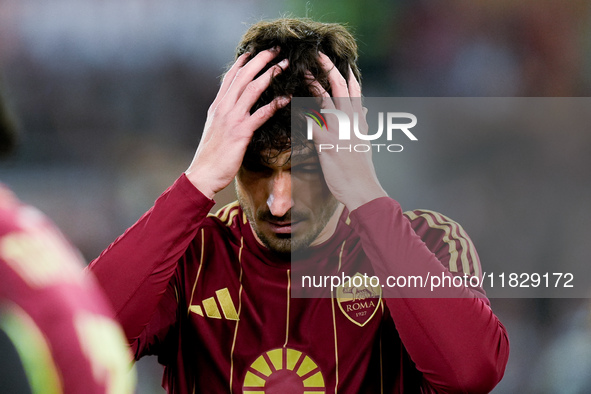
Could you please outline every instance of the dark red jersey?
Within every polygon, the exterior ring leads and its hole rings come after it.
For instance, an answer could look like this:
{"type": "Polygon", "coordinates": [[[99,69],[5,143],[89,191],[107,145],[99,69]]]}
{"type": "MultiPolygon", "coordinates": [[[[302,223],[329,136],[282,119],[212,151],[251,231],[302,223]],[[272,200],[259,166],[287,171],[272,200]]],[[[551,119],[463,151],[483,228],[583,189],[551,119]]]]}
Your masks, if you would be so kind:
{"type": "Polygon", "coordinates": [[[297,260],[279,258],[257,242],[238,203],[227,206],[214,215],[206,216],[213,205],[183,175],[135,225],[113,243],[91,266],[110,298],[138,358],[145,354],[157,354],[165,368],[164,385],[170,393],[206,392],[283,393],[377,393],[488,392],[502,377],[508,355],[508,342],[505,330],[491,310],[481,289],[454,288],[417,298],[417,289],[395,288],[388,299],[379,287],[341,286],[334,291],[324,286],[311,298],[296,298],[295,294],[302,289],[302,275],[317,272],[354,276],[368,273],[380,276],[442,275],[480,275],[479,260],[471,242],[459,225],[435,212],[416,211],[403,214],[398,203],[388,198],[377,199],[350,213],[344,212],[333,236],[327,241],[304,252],[297,260]]]}
{"type": "MultiPolygon", "coordinates": [[[[130,359],[120,327],[113,319],[111,310],[94,279],[83,272],[83,263],[79,255],[65,240],[52,224],[38,211],[19,202],[10,191],[0,185],[0,328],[13,346],[11,354],[17,354],[27,380],[25,384],[32,393],[132,393],[134,384],[133,376],[130,372],[130,359]]],[[[6,390],[10,390],[11,376],[3,376],[2,380],[6,390]]]]}

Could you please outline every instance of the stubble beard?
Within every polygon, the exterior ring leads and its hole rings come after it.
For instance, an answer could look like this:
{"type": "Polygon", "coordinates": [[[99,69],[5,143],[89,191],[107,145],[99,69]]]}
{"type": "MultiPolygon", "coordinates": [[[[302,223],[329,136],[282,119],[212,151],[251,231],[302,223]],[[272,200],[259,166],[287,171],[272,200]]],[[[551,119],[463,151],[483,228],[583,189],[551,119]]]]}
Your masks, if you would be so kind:
{"type": "MultiPolygon", "coordinates": [[[[268,208],[264,210],[259,210],[255,213],[247,202],[247,198],[241,194],[240,190],[236,188],[239,203],[251,227],[260,241],[270,250],[276,254],[284,256],[295,252],[299,252],[309,247],[311,243],[315,240],[327,224],[336,210],[338,202],[334,197],[329,200],[328,204],[320,211],[320,215],[312,223],[308,225],[309,228],[303,229],[302,233],[294,237],[290,234],[273,234],[270,236],[261,231],[257,225],[257,220],[264,220],[267,218],[275,218],[270,212],[268,208]]],[[[293,209],[280,219],[285,220],[290,220],[297,221],[306,219],[310,221],[310,215],[293,209]]]]}

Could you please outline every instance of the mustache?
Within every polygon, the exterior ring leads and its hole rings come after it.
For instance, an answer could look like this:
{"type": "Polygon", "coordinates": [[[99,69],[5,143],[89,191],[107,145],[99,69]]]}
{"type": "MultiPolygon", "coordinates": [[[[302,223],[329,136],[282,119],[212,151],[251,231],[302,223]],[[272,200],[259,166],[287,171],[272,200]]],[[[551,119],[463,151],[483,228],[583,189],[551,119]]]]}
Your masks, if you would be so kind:
{"type": "Polygon", "coordinates": [[[306,219],[308,216],[304,213],[300,211],[295,211],[291,209],[284,215],[280,217],[276,216],[271,213],[269,209],[265,209],[257,212],[257,220],[276,222],[297,222],[306,219]]]}

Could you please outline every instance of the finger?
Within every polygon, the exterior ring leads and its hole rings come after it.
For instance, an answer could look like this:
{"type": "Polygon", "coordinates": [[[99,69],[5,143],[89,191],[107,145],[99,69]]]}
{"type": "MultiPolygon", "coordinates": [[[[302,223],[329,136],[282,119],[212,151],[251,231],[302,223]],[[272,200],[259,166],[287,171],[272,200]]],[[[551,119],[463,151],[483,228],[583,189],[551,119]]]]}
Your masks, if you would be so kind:
{"type": "Polygon", "coordinates": [[[271,67],[264,73],[246,86],[242,94],[236,103],[235,108],[242,113],[248,113],[252,107],[262,94],[269,86],[273,78],[287,68],[288,64],[288,59],[284,59],[276,65],[271,67]]]}
{"type": "Polygon", "coordinates": [[[319,59],[322,69],[327,72],[328,78],[331,88],[333,97],[349,97],[349,92],[346,79],[345,79],[330,59],[323,53],[319,51],[319,59]]]}
{"type": "Polygon", "coordinates": [[[355,77],[353,71],[349,65],[349,72],[348,83],[349,95],[350,95],[353,108],[356,113],[360,114],[364,113],[362,103],[361,97],[362,97],[361,91],[361,87],[359,83],[355,77]]]}
{"type": "Polygon", "coordinates": [[[327,144],[334,145],[335,141],[334,140],[334,136],[316,123],[312,123],[313,138],[313,142],[316,147],[318,153],[320,153],[319,149],[318,149],[321,144],[327,144]]]}
{"type": "Polygon", "coordinates": [[[291,96],[279,96],[274,99],[268,104],[260,108],[252,114],[246,122],[245,122],[248,129],[253,131],[260,127],[275,114],[275,112],[281,108],[285,107],[291,100],[291,96]]]}
{"type": "MultiPolygon", "coordinates": [[[[320,129],[321,135],[316,129],[314,132],[314,142],[316,145],[328,143],[334,143],[333,139],[338,135],[339,124],[335,116],[331,115],[326,117],[327,126],[327,130],[320,129]]],[[[343,100],[350,100],[347,98],[332,98],[329,94],[316,79],[308,81],[314,92],[317,92],[316,97],[321,98],[321,108],[333,110],[338,108],[335,104],[335,100],[337,104],[343,100]]],[[[313,125],[315,128],[320,126],[313,125]]]]}
{"type": "Polygon", "coordinates": [[[226,95],[228,104],[233,106],[242,94],[245,88],[266,65],[277,56],[280,50],[278,46],[273,48],[266,50],[260,52],[238,71],[230,86],[226,95]]]}
{"type": "Polygon", "coordinates": [[[361,87],[359,83],[355,77],[353,72],[350,66],[349,67],[348,86],[349,92],[349,96],[352,97],[361,97],[361,87]]]}
{"type": "Polygon", "coordinates": [[[250,52],[246,52],[238,57],[238,58],[224,76],[222,83],[214,101],[211,107],[214,108],[218,105],[220,100],[224,97],[232,83],[235,77],[238,72],[247,62],[250,56],[250,52]]]}
{"type": "Polygon", "coordinates": [[[312,94],[316,97],[321,99],[321,107],[328,109],[336,109],[334,104],[329,93],[324,88],[315,78],[310,71],[307,71],[305,75],[306,81],[309,86],[310,86],[312,94]]]}
{"type": "Polygon", "coordinates": [[[250,56],[250,52],[246,52],[238,57],[236,61],[228,71],[225,75],[222,82],[219,93],[223,96],[226,92],[230,86],[236,75],[243,66],[247,63],[250,56]]]}

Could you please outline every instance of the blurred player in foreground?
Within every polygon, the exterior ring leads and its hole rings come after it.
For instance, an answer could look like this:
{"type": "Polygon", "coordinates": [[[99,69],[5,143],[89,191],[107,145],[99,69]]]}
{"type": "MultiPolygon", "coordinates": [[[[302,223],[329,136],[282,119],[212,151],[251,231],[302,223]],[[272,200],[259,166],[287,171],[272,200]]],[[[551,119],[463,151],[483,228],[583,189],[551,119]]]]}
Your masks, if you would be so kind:
{"type": "MultiPolygon", "coordinates": [[[[135,377],[130,370],[131,357],[128,353],[120,327],[112,319],[112,312],[94,279],[83,271],[84,264],[80,257],[48,219],[35,209],[22,203],[4,186],[0,183],[0,355],[0,392],[5,393],[31,393],[35,394],[82,393],[133,393],[135,377]]],[[[0,96],[0,155],[8,154],[16,142],[16,134],[0,96]]]]}
{"type": "Polygon", "coordinates": [[[398,203],[386,195],[376,178],[370,154],[328,151],[318,155],[314,146],[338,143],[337,127],[329,120],[328,129],[315,132],[313,143],[290,125],[291,96],[318,97],[323,108],[362,113],[356,40],[342,26],[305,20],[283,19],[250,26],[238,47],[236,62],[228,71],[208,114],[203,135],[191,166],[124,235],[117,239],[91,266],[113,304],[137,358],[154,353],[165,367],[164,386],[171,393],[216,392],[275,393],[343,392],[348,393],[489,392],[503,376],[509,349],[506,331],[491,310],[482,289],[465,288],[439,289],[430,294],[420,289],[394,289],[396,295],[385,299],[378,287],[341,287],[332,297],[292,298],[294,272],[302,267],[319,267],[336,275],[355,275],[364,264],[379,275],[480,275],[479,259],[469,238],[457,223],[429,210],[403,213],[398,203]],[[209,216],[215,194],[235,180],[238,201],[209,216]]]}

